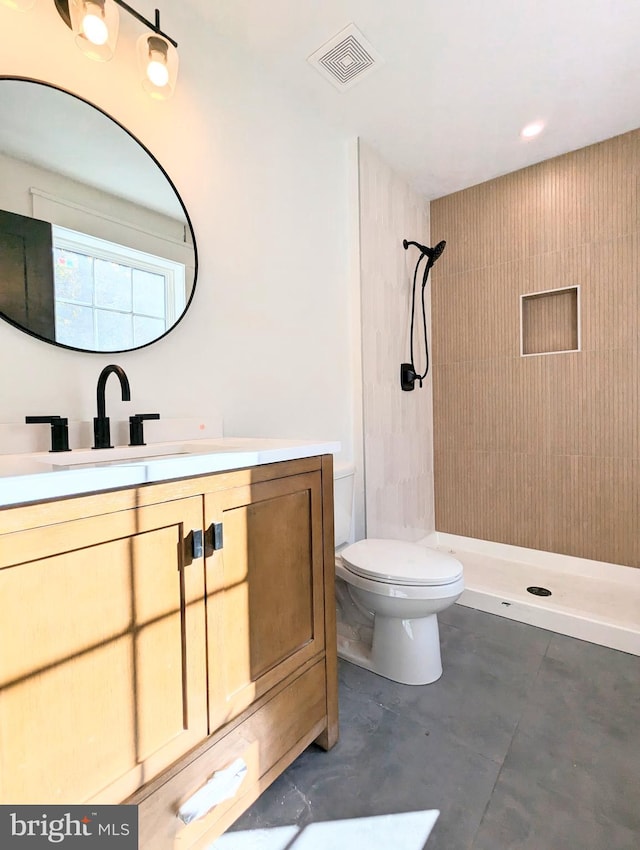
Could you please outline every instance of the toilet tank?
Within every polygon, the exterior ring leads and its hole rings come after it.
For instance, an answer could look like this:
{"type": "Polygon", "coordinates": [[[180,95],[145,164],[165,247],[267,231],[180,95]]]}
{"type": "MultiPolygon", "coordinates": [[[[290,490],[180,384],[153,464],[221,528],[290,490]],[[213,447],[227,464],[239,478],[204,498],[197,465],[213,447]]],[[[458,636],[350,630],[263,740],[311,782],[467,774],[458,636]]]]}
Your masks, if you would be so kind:
{"type": "Polygon", "coordinates": [[[335,463],[334,468],[334,531],[336,548],[345,544],[353,542],[352,535],[353,505],[354,497],[354,479],[355,469],[352,464],[344,463],[335,463]]]}

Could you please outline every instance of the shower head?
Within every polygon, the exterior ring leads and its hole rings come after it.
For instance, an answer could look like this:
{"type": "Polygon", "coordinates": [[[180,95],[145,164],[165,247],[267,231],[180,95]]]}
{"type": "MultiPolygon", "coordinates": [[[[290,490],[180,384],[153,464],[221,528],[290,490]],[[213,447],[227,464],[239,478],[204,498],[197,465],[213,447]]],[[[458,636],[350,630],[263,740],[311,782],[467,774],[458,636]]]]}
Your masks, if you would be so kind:
{"type": "Polygon", "coordinates": [[[424,246],[414,241],[408,241],[405,239],[403,243],[405,250],[411,245],[418,247],[422,254],[426,255],[430,264],[433,265],[438,258],[440,257],[444,250],[447,242],[443,240],[438,243],[432,248],[424,246]]]}
{"type": "Polygon", "coordinates": [[[432,253],[429,258],[433,264],[440,257],[444,250],[446,246],[446,241],[443,240],[438,243],[431,249],[432,253]]]}

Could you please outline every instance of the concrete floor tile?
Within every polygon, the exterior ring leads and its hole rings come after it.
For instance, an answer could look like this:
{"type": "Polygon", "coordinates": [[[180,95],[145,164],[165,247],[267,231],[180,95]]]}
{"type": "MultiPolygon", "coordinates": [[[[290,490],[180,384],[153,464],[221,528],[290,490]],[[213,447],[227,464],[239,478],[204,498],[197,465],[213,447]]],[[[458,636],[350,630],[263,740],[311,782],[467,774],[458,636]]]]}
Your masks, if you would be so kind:
{"type": "Polygon", "coordinates": [[[640,729],[640,658],[559,636],[554,638],[544,661],[505,762],[505,767],[515,769],[532,783],[559,794],[570,792],[592,815],[609,820],[640,833],[640,729]]]}
{"type": "MultiPolygon", "coordinates": [[[[425,850],[637,850],[640,846],[640,659],[455,604],[441,620],[441,634],[444,674],[438,682],[420,687],[400,685],[345,662],[340,663],[340,741],[329,753],[311,745],[233,826],[231,831],[272,828],[436,809],[441,811],[425,850]]],[[[389,850],[406,850],[400,844],[389,850]]]]}
{"type": "Polygon", "coordinates": [[[501,774],[487,811],[472,846],[472,850],[636,850],[640,844],[640,833],[623,825],[599,816],[591,811],[585,799],[570,786],[565,786],[562,792],[539,786],[527,772],[505,768],[501,774]]]}
{"type": "MultiPolygon", "coordinates": [[[[486,626],[479,635],[443,623],[440,628],[443,669],[443,675],[437,682],[424,686],[401,685],[352,665],[341,665],[341,682],[352,691],[374,699],[396,713],[410,717],[424,727],[443,729],[476,752],[500,764],[504,758],[527,701],[550,639],[550,634],[538,630],[528,633],[525,641],[508,639],[500,627],[497,638],[486,626]]],[[[501,619],[487,615],[493,620],[501,619]]]]}
{"type": "Polygon", "coordinates": [[[441,813],[429,842],[429,850],[450,850],[454,846],[460,850],[469,847],[491,794],[498,772],[496,764],[460,744],[442,730],[430,732],[410,719],[401,717],[372,700],[364,701],[344,689],[341,693],[341,739],[334,749],[326,754],[314,747],[307,750],[262,796],[231,829],[237,830],[268,826],[278,826],[404,812],[438,809],[441,813]]]}

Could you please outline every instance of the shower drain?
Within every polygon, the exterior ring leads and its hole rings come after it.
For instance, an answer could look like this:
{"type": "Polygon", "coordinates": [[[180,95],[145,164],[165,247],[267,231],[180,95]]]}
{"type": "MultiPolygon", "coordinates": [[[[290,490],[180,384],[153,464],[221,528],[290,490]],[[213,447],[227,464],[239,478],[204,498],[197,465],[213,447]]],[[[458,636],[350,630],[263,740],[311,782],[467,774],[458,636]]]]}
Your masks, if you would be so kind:
{"type": "Polygon", "coordinates": [[[527,592],[537,596],[543,596],[541,597],[551,596],[552,592],[548,589],[543,587],[535,586],[527,587],[527,592]]]}

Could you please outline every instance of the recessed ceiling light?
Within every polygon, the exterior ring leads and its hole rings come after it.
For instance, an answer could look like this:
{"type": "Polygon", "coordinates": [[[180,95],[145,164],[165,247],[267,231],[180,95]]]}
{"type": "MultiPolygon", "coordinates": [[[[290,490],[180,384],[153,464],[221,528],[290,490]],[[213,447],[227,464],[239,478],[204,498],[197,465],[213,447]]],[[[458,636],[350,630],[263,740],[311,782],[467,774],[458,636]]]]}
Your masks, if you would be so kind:
{"type": "Polygon", "coordinates": [[[533,138],[541,133],[544,128],[544,122],[540,121],[535,121],[526,125],[521,131],[520,136],[525,140],[533,138]]]}

